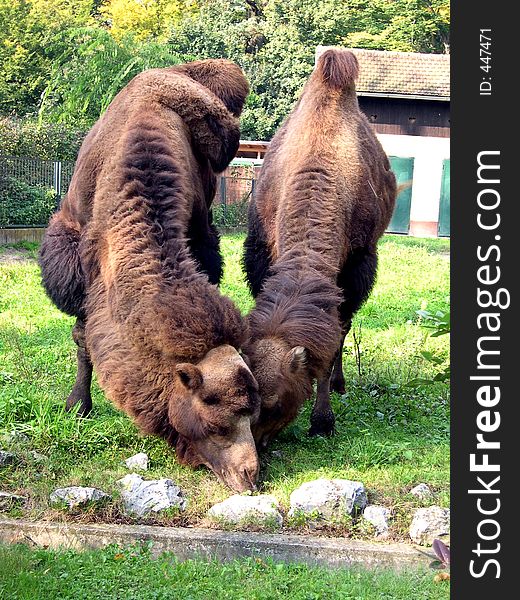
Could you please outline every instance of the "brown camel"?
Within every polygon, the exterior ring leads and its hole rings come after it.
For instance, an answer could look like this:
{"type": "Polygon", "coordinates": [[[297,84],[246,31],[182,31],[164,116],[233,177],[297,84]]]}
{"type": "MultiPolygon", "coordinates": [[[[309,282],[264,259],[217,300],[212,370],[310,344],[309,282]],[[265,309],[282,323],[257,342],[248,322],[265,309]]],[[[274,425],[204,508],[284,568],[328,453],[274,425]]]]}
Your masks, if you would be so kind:
{"type": "Polygon", "coordinates": [[[106,396],[132,417],[143,432],[163,436],[175,449],[180,462],[194,466],[204,463],[234,490],[254,489],[258,473],[258,460],[250,425],[260,406],[256,381],[239,353],[246,327],[236,307],[216,289],[221,273],[218,237],[211,224],[210,207],[216,188],[216,173],[226,168],[240,144],[238,118],[249,88],[240,68],[226,60],[207,60],[165,69],[153,69],[136,76],[116,97],[88,135],[81,148],[68,194],[49,224],[40,254],[43,282],[50,297],[61,310],[78,318],[72,334],[78,346],[78,375],[66,405],[69,409],[80,402],[79,413],[85,416],[92,408],[90,389],[93,365],[106,396]]]}
{"type": "Polygon", "coordinates": [[[258,445],[263,446],[283,427],[295,418],[299,409],[312,392],[313,381],[317,379],[317,397],[312,411],[310,433],[326,435],[333,433],[335,420],[330,404],[330,389],[345,392],[345,382],[342,370],[342,346],[353,316],[371,292],[377,269],[377,242],[389,223],[395,203],[396,182],[387,157],[367,120],[359,110],[355,88],[358,71],[357,59],[351,52],[341,49],[330,49],[321,56],[294,109],[275,136],[265,157],[254,200],[250,205],[248,234],[245,245],[244,263],[249,285],[256,299],[256,306],[249,316],[251,338],[246,348],[262,399],[260,418],[252,430],[258,445]]]}

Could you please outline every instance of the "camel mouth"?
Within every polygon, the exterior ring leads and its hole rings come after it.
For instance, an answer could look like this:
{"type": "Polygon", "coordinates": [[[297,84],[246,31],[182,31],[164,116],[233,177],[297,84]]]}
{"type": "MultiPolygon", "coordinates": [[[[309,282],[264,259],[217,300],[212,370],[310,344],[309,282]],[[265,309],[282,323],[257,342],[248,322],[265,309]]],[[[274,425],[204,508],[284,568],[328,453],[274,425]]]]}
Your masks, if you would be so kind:
{"type": "Polygon", "coordinates": [[[258,488],[257,483],[259,469],[258,467],[253,471],[244,469],[234,470],[222,470],[219,472],[213,470],[219,480],[236,493],[241,493],[249,491],[252,492],[256,492],[258,488]]]}
{"type": "Polygon", "coordinates": [[[221,480],[227,487],[231,488],[234,492],[239,493],[248,492],[246,491],[256,492],[258,488],[257,489],[257,484],[247,479],[243,479],[239,480],[235,478],[230,478],[222,477],[221,480]]]}

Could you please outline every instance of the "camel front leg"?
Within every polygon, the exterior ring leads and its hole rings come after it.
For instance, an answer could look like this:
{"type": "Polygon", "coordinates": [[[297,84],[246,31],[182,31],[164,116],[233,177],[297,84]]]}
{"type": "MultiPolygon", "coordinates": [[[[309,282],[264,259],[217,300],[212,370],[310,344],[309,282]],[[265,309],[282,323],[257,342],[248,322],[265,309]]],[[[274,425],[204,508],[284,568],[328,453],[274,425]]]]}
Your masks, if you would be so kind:
{"type": "Polygon", "coordinates": [[[330,402],[330,383],[332,370],[337,360],[337,354],[328,368],[317,380],[317,391],[316,398],[311,415],[311,426],[309,432],[310,436],[318,435],[329,436],[333,434],[335,429],[335,417],[330,402]]]}

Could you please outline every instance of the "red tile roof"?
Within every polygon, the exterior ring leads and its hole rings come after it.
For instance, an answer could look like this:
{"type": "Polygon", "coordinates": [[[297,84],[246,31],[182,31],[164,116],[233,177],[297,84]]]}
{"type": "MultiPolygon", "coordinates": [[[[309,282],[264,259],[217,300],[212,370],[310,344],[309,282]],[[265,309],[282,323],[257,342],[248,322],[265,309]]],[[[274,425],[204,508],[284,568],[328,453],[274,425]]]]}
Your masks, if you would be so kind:
{"type": "MultiPolygon", "coordinates": [[[[449,99],[450,95],[450,54],[433,54],[372,50],[349,48],[357,57],[359,63],[360,73],[356,86],[358,94],[416,96],[449,99]]],[[[328,47],[319,45],[316,50],[316,60],[328,47]]]]}

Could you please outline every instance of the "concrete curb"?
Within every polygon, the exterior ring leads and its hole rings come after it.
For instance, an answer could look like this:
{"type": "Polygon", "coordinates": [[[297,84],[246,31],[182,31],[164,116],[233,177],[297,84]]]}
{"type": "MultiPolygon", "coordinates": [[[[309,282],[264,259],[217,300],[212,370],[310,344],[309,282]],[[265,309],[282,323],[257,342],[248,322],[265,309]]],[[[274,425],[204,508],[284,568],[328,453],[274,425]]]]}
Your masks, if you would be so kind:
{"type": "Polygon", "coordinates": [[[243,557],[268,557],[279,562],[293,562],[332,567],[343,567],[357,565],[369,568],[380,567],[398,569],[429,566],[434,557],[427,552],[405,544],[375,543],[339,538],[277,534],[264,534],[248,532],[231,532],[208,529],[163,527],[138,525],[80,524],[26,521],[0,518],[0,543],[25,543],[52,548],[66,548],[78,550],[100,548],[113,543],[127,545],[140,541],[153,542],[151,552],[155,555],[167,551],[172,552],[180,561],[192,558],[214,559],[227,561],[243,557]]]}

